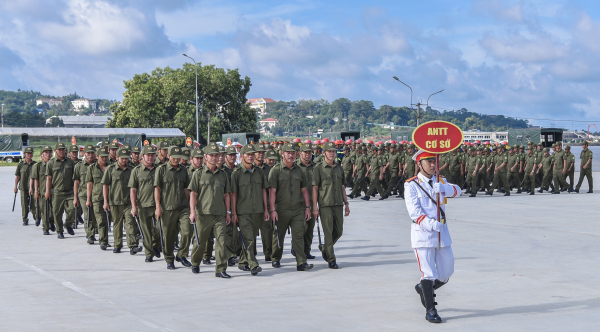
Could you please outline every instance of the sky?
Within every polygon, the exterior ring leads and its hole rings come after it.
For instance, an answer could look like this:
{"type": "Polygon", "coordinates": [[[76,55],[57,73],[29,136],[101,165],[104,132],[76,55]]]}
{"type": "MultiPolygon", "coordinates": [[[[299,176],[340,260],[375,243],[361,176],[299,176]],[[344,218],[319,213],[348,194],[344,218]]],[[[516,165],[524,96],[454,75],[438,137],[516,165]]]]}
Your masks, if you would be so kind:
{"type": "Polygon", "coordinates": [[[276,100],[325,99],[331,101],[343,97],[353,100],[371,100],[376,105],[408,106],[411,102],[410,89],[391,78],[395,75],[413,89],[413,102],[426,101],[430,94],[445,89],[430,99],[429,105],[443,109],[467,109],[474,112],[527,118],[535,125],[581,129],[596,121],[600,126],[600,1],[559,0],[529,1],[496,0],[458,1],[442,0],[413,2],[384,0],[272,1],[100,0],[0,0],[0,90],[31,90],[58,96],[75,92],[88,98],[122,99],[123,81],[158,67],[181,67],[188,59],[182,56],[184,52],[200,63],[235,69],[253,81],[248,98],[270,97],[276,100]]]}

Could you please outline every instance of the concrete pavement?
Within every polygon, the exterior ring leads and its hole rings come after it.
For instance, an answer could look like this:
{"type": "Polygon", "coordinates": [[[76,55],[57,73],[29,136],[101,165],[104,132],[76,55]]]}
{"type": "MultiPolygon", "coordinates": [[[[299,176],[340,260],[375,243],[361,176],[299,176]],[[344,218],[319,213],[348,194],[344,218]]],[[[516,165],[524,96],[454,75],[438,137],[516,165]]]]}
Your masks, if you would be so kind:
{"type": "MultiPolygon", "coordinates": [[[[265,262],[259,246],[259,261],[264,271],[255,277],[234,267],[227,270],[234,278],[227,280],[214,278],[214,266],[201,265],[201,274],[195,275],[178,263],[176,271],[168,271],[162,258],[145,264],[143,255],[115,254],[87,244],[81,227],[63,241],[53,235],[43,237],[41,227],[21,226],[19,205],[11,212],[14,167],[1,167],[0,172],[0,295],[0,331],[105,331],[110,330],[139,331],[245,330],[288,331],[313,330],[322,331],[537,331],[593,330],[600,326],[599,251],[598,194],[527,195],[462,197],[450,200],[447,211],[456,262],[456,271],[449,283],[437,292],[438,310],[445,323],[436,325],[424,321],[424,310],[413,288],[421,276],[410,243],[410,223],[403,200],[394,198],[383,201],[351,199],[351,216],[345,220],[344,235],[336,247],[340,270],[330,270],[320,256],[316,234],[313,247],[315,270],[296,273],[294,259],[289,253],[288,237],[281,269],[275,269],[265,262]]],[[[582,192],[588,191],[585,183],[582,192]]]]}

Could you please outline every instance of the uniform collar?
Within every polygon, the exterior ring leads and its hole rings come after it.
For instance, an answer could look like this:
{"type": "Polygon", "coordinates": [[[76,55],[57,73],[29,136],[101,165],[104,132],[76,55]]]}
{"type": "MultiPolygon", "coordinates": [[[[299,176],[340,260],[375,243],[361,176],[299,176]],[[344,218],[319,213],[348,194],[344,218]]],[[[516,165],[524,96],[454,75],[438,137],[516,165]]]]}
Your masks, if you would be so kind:
{"type": "Polygon", "coordinates": [[[167,169],[170,170],[174,169],[177,171],[181,170],[179,169],[183,169],[186,168],[180,165],[178,165],[177,169],[176,169],[168,162],[165,164],[167,165],[167,169]]]}
{"type": "Polygon", "coordinates": [[[433,180],[434,178],[434,176],[433,176],[430,178],[432,179],[428,178],[420,172],[419,171],[417,177],[419,180],[419,182],[423,183],[427,183],[429,180],[433,180]]]}

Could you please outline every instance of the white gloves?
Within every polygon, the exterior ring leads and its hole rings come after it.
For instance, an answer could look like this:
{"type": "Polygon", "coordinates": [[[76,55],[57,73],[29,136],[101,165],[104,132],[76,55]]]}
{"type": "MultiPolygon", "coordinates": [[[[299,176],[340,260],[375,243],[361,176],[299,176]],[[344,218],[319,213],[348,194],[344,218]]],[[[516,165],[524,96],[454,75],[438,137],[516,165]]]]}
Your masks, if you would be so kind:
{"type": "Polygon", "coordinates": [[[439,193],[443,195],[447,195],[447,193],[452,194],[454,193],[453,186],[450,184],[442,184],[441,182],[437,183],[437,182],[433,184],[433,189],[434,193],[439,193]]]}

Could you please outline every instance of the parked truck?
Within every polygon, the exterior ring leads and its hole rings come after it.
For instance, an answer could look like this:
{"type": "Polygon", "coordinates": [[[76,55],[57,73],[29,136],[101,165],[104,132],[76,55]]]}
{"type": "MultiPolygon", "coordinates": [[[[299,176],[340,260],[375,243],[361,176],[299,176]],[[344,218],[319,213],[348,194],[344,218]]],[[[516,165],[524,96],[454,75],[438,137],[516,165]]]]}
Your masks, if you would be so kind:
{"type": "Polygon", "coordinates": [[[23,152],[26,147],[29,147],[28,134],[23,133],[23,134],[4,135],[0,135],[0,160],[8,163],[19,162],[24,156],[23,152]]]}

